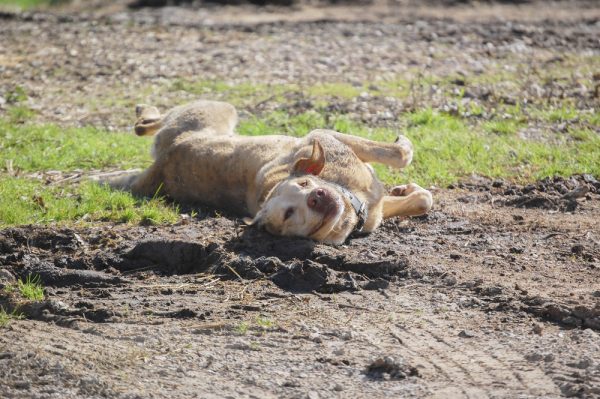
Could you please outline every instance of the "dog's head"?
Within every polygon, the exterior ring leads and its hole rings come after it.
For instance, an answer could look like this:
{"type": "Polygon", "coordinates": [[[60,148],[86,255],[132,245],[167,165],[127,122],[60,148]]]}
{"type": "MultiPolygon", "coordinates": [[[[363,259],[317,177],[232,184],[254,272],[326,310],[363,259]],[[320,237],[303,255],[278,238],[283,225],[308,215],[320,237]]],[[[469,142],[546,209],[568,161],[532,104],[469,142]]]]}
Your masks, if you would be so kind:
{"type": "Polygon", "coordinates": [[[323,149],[319,143],[315,140],[311,157],[298,160],[295,164],[291,176],[282,181],[271,190],[259,211],[253,219],[245,219],[246,223],[263,227],[273,235],[308,237],[317,241],[333,244],[340,244],[344,242],[359,220],[350,201],[339,186],[323,180],[318,177],[325,165],[325,157],[323,149]]]}

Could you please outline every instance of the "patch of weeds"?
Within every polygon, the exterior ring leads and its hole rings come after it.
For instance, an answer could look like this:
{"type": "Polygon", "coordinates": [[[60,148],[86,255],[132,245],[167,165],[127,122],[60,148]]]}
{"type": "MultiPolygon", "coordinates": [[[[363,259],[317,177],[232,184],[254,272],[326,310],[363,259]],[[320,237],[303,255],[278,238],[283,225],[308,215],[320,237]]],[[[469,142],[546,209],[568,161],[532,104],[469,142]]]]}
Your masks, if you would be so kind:
{"type": "MultiPolygon", "coordinates": [[[[37,172],[45,170],[56,170],[67,171],[80,168],[84,170],[95,169],[144,167],[150,163],[150,151],[151,139],[120,133],[110,133],[93,128],[64,128],[53,125],[17,125],[11,120],[0,119],[0,165],[4,166],[8,160],[12,160],[13,167],[20,170],[37,172]]],[[[14,106],[11,110],[18,109],[14,106]]]]}
{"type": "Polygon", "coordinates": [[[16,105],[8,108],[7,114],[9,121],[13,124],[23,124],[31,120],[35,116],[35,112],[28,107],[21,105],[16,105]]]}
{"type": "Polygon", "coordinates": [[[11,313],[6,312],[6,310],[2,307],[0,307],[0,328],[6,327],[10,322],[12,320],[19,320],[24,318],[24,316],[18,312],[14,311],[11,313]]]}
{"type": "Polygon", "coordinates": [[[578,110],[574,107],[563,104],[562,106],[549,109],[541,112],[540,115],[542,119],[553,123],[564,122],[572,120],[578,118],[578,110]]]}
{"type": "Polygon", "coordinates": [[[502,135],[514,135],[518,130],[518,125],[515,120],[505,119],[503,120],[495,120],[487,122],[483,125],[484,130],[491,133],[502,135]]]}
{"type": "Polygon", "coordinates": [[[261,349],[260,343],[253,341],[252,341],[249,346],[250,350],[256,351],[260,351],[261,349]]]}
{"type": "Polygon", "coordinates": [[[5,94],[5,98],[8,104],[14,104],[25,101],[29,98],[24,88],[20,86],[17,86],[12,89],[8,91],[5,94]]]}
{"type": "Polygon", "coordinates": [[[248,323],[244,322],[242,322],[236,326],[234,331],[238,334],[240,335],[244,335],[247,334],[249,327],[248,323]]]}
{"type": "Polygon", "coordinates": [[[274,97],[287,91],[289,87],[282,85],[271,85],[259,83],[248,82],[233,84],[221,81],[211,81],[201,80],[195,81],[178,79],[172,82],[168,90],[183,91],[208,98],[214,98],[227,101],[238,107],[243,107],[258,101],[259,97],[274,97]]]}
{"type": "Polygon", "coordinates": [[[302,87],[302,92],[312,97],[336,97],[346,99],[350,99],[359,96],[364,91],[368,91],[367,89],[361,86],[356,86],[346,83],[321,83],[310,86],[302,87]]]}
{"type": "Polygon", "coordinates": [[[40,301],[44,299],[44,288],[41,282],[41,279],[39,275],[31,276],[33,275],[28,275],[24,281],[21,279],[18,280],[17,285],[18,290],[23,297],[32,301],[40,301]]]}
{"type": "Polygon", "coordinates": [[[264,329],[268,329],[273,328],[276,326],[276,323],[273,321],[267,318],[263,317],[257,317],[256,320],[256,324],[264,329]]]}
{"type": "Polygon", "coordinates": [[[5,6],[17,8],[22,10],[42,7],[53,6],[57,6],[61,4],[67,3],[71,0],[0,0],[0,7],[5,6]]]}

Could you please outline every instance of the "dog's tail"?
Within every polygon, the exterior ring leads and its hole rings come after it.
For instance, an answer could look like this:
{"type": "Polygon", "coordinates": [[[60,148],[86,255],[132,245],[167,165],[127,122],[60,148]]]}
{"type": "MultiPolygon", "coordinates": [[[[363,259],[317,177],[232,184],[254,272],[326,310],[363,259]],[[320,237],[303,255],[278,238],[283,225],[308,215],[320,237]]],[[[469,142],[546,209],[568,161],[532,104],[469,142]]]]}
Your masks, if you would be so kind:
{"type": "Polygon", "coordinates": [[[106,185],[114,189],[125,191],[131,191],[132,186],[135,181],[139,178],[142,173],[142,169],[132,169],[130,170],[118,171],[98,174],[96,175],[90,176],[90,179],[99,183],[100,184],[106,185]]]}
{"type": "Polygon", "coordinates": [[[134,126],[135,133],[139,136],[152,136],[156,134],[161,127],[163,119],[159,111],[156,107],[143,104],[138,104],[135,109],[137,120],[134,126]]]}

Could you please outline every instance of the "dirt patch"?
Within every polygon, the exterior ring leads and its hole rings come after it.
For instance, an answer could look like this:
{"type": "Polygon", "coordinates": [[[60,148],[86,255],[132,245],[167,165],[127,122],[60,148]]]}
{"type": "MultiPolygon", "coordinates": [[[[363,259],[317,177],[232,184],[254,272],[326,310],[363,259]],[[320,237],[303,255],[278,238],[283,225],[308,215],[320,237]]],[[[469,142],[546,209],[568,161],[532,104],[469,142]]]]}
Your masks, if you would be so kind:
{"type": "MultiPolygon", "coordinates": [[[[26,364],[11,339],[32,322],[37,333],[54,338],[39,341],[59,347],[48,352],[32,341],[37,334],[16,342],[38,349],[30,355],[41,365],[58,362],[63,368],[53,389],[62,394],[87,395],[67,381],[94,378],[90,388],[105,396],[120,397],[117,392],[148,392],[151,375],[166,375],[177,380],[176,397],[184,397],[189,389],[224,390],[288,396],[328,392],[352,395],[359,392],[382,396],[389,388],[402,395],[421,396],[446,388],[449,393],[475,389],[472,380],[481,381],[485,393],[594,396],[600,381],[598,334],[600,327],[600,243],[593,216],[600,210],[599,195],[590,189],[573,212],[506,206],[498,182],[479,183],[436,193],[436,208],[428,217],[387,221],[377,232],[335,248],[305,240],[274,237],[253,228],[242,229],[236,219],[225,216],[188,219],[180,225],[162,227],[109,225],[78,229],[34,227],[7,229],[0,232],[0,247],[4,284],[17,277],[39,274],[47,288],[44,302],[30,302],[3,293],[0,302],[5,309],[22,313],[32,320],[12,322],[1,339],[0,362],[17,370],[26,364]],[[228,363],[229,355],[253,370],[238,385],[206,377],[215,370],[233,380],[241,377],[228,363]],[[123,363],[132,365],[125,375],[146,380],[144,387],[128,387],[110,368],[123,363]],[[77,365],[94,351],[97,364],[111,365],[104,372],[81,372],[77,365]],[[167,339],[175,360],[184,364],[180,373],[162,354],[167,339]],[[117,339],[121,349],[98,349],[106,339],[117,339]],[[74,345],[85,350],[73,359],[74,345]],[[460,202],[466,196],[474,196],[474,202],[460,202]],[[256,364],[253,353],[265,360],[256,364]],[[211,380],[213,387],[201,382],[211,380]]],[[[14,375],[3,392],[9,396],[21,392],[45,392],[43,379],[14,375]]],[[[572,179],[543,181],[533,186],[542,189],[586,180],[578,175],[572,179]]]]}

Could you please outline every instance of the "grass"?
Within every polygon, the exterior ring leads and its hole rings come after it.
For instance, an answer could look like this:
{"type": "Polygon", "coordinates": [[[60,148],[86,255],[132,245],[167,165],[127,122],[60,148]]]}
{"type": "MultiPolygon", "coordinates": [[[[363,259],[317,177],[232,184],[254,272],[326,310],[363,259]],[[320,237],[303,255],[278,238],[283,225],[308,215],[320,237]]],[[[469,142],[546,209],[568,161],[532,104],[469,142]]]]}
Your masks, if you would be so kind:
{"type": "Polygon", "coordinates": [[[12,161],[13,168],[25,172],[34,172],[42,170],[57,170],[64,171],[121,168],[143,167],[148,165],[151,140],[130,135],[109,133],[93,128],[63,128],[53,125],[44,125],[20,124],[12,118],[12,112],[22,107],[10,107],[9,112],[9,119],[0,119],[0,165],[4,166],[8,160],[12,161]]]}
{"type": "Polygon", "coordinates": [[[29,9],[41,7],[54,6],[62,4],[67,2],[70,0],[0,0],[0,7],[5,6],[12,7],[25,10],[25,9],[29,9]]]}
{"type": "Polygon", "coordinates": [[[137,198],[128,193],[119,191],[88,181],[76,184],[49,184],[38,178],[30,178],[30,174],[44,171],[71,172],[76,170],[82,172],[101,169],[127,169],[135,167],[143,168],[150,163],[149,149],[151,141],[120,133],[110,133],[91,128],[74,128],[66,129],[51,125],[23,124],[0,118],[0,187],[0,226],[36,223],[108,221],[151,224],[172,223],[178,220],[179,208],[159,197],[150,199],[137,198]]]}
{"type": "Polygon", "coordinates": [[[41,282],[39,275],[34,276],[28,275],[24,282],[21,278],[17,283],[18,290],[23,297],[29,300],[34,301],[42,301],[44,298],[44,289],[41,282]]]}
{"type": "Polygon", "coordinates": [[[12,320],[18,320],[23,318],[23,315],[16,312],[9,313],[2,307],[0,307],[0,328],[6,327],[10,322],[12,320]]]}
{"type": "MultiPolygon", "coordinates": [[[[500,99],[492,101],[493,105],[464,97],[471,84],[497,85],[508,81],[517,86],[524,84],[521,71],[462,78],[456,76],[438,77],[421,75],[409,81],[400,77],[358,84],[334,82],[300,86],[296,84],[233,83],[229,82],[178,79],[167,83],[161,91],[214,98],[232,102],[244,111],[257,109],[259,104],[271,102],[270,110],[254,115],[243,112],[237,131],[245,136],[284,134],[301,137],[316,128],[328,128],[377,141],[393,141],[399,133],[405,134],[415,145],[415,157],[411,166],[401,172],[382,165],[374,166],[383,183],[392,185],[412,180],[424,186],[445,186],[474,174],[523,182],[554,175],[568,176],[577,173],[588,173],[600,177],[600,137],[595,129],[600,123],[598,110],[578,109],[571,100],[505,103],[500,99]],[[386,125],[372,126],[361,121],[359,116],[331,112],[328,107],[332,102],[370,101],[363,93],[373,96],[391,96],[402,100],[408,111],[386,125]],[[520,135],[532,124],[539,127],[562,125],[560,134],[547,127],[548,140],[533,141],[520,135]],[[457,106],[444,112],[431,108],[430,88],[435,87],[457,106]],[[294,104],[300,100],[308,100],[308,110],[297,113],[294,104]],[[452,83],[461,80],[462,87],[452,83]]],[[[151,161],[149,154],[152,139],[136,137],[130,134],[112,133],[90,127],[64,128],[53,125],[31,123],[36,113],[27,107],[28,95],[22,87],[14,87],[6,93],[8,107],[0,122],[0,226],[36,223],[85,223],[97,221],[156,224],[172,223],[178,220],[179,208],[161,198],[143,199],[90,182],[56,184],[43,181],[43,172],[84,174],[98,170],[145,168],[151,161]]],[[[574,73],[567,68],[552,67],[543,74],[569,79],[574,73]]],[[[581,73],[592,73],[577,66],[580,62],[575,58],[572,65],[581,73]]]]}
{"type": "Polygon", "coordinates": [[[249,329],[249,326],[247,322],[240,322],[235,328],[235,332],[240,335],[246,335],[249,329]]]}
{"type": "MultiPolygon", "coordinates": [[[[445,186],[462,178],[475,174],[491,177],[501,177],[521,182],[553,175],[568,176],[577,173],[590,173],[600,177],[600,136],[588,129],[573,129],[557,144],[535,142],[520,138],[516,134],[521,123],[514,120],[496,120],[472,126],[462,118],[426,108],[406,115],[404,119],[408,128],[403,132],[415,145],[415,157],[412,165],[402,173],[381,165],[375,165],[379,177],[386,183],[391,185],[410,180],[426,186],[431,185],[445,186]]],[[[393,141],[398,133],[394,128],[372,128],[343,116],[327,116],[314,111],[292,116],[278,110],[261,118],[251,118],[240,123],[239,132],[248,135],[285,133],[300,137],[315,128],[328,128],[378,141],[393,141]]]]}

